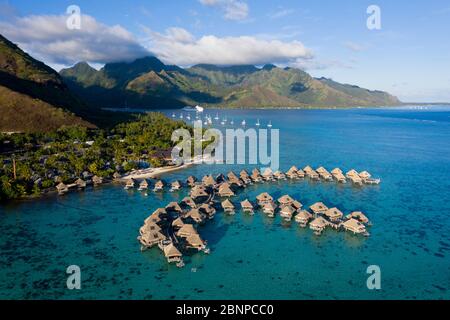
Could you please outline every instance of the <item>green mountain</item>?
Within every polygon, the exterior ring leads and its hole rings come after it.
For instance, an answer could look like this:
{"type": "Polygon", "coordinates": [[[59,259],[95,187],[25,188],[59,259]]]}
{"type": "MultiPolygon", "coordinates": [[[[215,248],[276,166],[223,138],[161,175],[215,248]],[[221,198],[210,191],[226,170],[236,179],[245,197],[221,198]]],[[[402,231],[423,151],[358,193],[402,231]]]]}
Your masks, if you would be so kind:
{"type": "Polygon", "coordinates": [[[64,125],[80,125],[90,127],[95,127],[91,123],[82,119],[80,115],[89,114],[89,108],[72,94],[58,73],[43,63],[31,57],[10,41],[0,35],[0,132],[25,132],[54,130],[64,125]]]}
{"type": "Polygon", "coordinates": [[[235,108],[312,107],[341,107],[364,106],[397,105],[401,102],[395,97],[385,92],[369,90],[345,84],[341,84],[325,78],[316,79],[300,69],[290,68],[280,68],[273,65],[266,65],[261,68],[249,65],[223,67],[214,65],[202,64],[184,69],[174,66],[165,65],[155,57],[147,57],[128,63],[120,63],[106,64],[102,69],[97,71],[84,62],[78,64],[71,68],[65,69],[60,72],[70,88],[91,105],[99,107],[120,107],[129,106],[134,107],[167,108],[180,107],[186,105],[200,104],[209,107],[235,108]]]}

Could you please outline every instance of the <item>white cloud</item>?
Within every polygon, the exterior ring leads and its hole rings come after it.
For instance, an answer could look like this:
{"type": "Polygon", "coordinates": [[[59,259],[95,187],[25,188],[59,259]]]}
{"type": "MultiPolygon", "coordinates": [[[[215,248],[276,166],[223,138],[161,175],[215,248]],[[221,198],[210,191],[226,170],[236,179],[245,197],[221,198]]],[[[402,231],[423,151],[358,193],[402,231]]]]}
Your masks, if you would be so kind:
{"type": "Polygon", "coordinates": [[[3,35],[17,44],[23,49],[38,59],[43,60],[47,63],[54,64],[70,65],[80,61],[88,61],[94,63],[103,63],[132,60],[150,54],[144,47],[139,44],[131,33],[119,25],[109,26],[96,21],[92,16],[82,15],[80,30],[69,30],[66,26],[67,15],[33,15],[24,17],[17,17],[8,22],[0,22],[0,29],[3,35]]]}
{"type": "Polygon", "coordinates": [[[292,9],[279,9],[279,10],[273,13],[269,14],[269,17],[272,19],[278,19],[292,14],[296,11],[292,9]]]}
{"type": "Polygon", "coordinates": [[[249,8],[246,2],[239,0],[199,0],[200,3],[206,6],[217,7],[222,10],[224,14],[224,18],[230,20],[243,20],[247,18],[249,13],[249,8]]]}
{"type": "Polygon", "coordinates": [[[367,46],[360,44],[349,41],[348,41],[344,43],[344,46],[351,50],[355,52],[358,52],[363,51],[367,49],[367,46]]]}
{"type": "Polygon", "coordinates": [[[187,31],[180,28],[169,28],[164,34],[152,31],[148,29],[144,29],[150,36],[149,49],[157,55],[162,60],[167,63],[186,66],[203,63],[222,65],[264,64],[267,63],[288,63],[312,58],[313,54],[311,50],[307,48],[299,41],[293,41],[285,42],[278,40],[266,40],[251,36],[227,37],[219,37],[212,35],[207,35],[200,38],[196,38],[187,31]]]}

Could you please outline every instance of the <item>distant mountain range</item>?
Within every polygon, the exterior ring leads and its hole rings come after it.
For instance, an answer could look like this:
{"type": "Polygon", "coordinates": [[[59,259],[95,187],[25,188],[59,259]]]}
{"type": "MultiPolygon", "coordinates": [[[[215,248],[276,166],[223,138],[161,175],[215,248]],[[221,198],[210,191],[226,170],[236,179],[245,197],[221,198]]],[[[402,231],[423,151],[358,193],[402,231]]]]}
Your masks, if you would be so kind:
{"type": "Polygon", "coordinates": [[[356,86],[341,84],[325,78],[316,79],[300,69],[290,68],[280,68],[270,64],[260,68],[250,65],[221,67],[219,66],[203,64],[184,69],[176,66],[166,65],[154,57],[146,57],[129,63],[118,63],[106,64],[99,72],[83,61],[68,69],[63,69],[60,73],[70,88],[91,105],[110,107],[142,107],[171,108],[199,104],[209,107],[232,108],[336,107],[397,105],[401,103],[397,98],[385,92],[368,90],[356,86]]]}
{"type": "Polygon", "coordinates": [[[397,105],[401,102],[395,97],[383,91],[372,91],[354,86],[338,83],[326,78],[315,79],[302,70],[291,68],[280,68],[270,64],[260,68],[250,65],[222,67],[204,64],[186,68],[164,64],[155,57],[146,57],[130,62],[107,63],[102,69],[97,71],[84,61],[58,73],[43,63],[33,58],[0,34],[0,132],[33,131],[47,131],[56,129],[64,125],[80,124],[89,127],[101,126],[111,123],[112,119],[123,121],[124,116],[115,116],[102,110],[105,107],[136,107],[152,109],[175,108],[198,104],[208,107],[231,108],[275,108],[298,107],[340,107],[397,105]]]}

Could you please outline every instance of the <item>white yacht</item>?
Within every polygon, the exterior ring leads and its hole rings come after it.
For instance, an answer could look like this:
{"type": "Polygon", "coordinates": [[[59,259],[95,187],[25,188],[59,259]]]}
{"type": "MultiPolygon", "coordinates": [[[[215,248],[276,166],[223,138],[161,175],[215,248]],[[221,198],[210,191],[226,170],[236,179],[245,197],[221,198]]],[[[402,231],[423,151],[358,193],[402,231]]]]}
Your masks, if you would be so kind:
{"type": "Polygon", "coordinates": [[[272,128],[272,124],[270,120],[269,123],[267,126],[267,127],[272,128]]]}

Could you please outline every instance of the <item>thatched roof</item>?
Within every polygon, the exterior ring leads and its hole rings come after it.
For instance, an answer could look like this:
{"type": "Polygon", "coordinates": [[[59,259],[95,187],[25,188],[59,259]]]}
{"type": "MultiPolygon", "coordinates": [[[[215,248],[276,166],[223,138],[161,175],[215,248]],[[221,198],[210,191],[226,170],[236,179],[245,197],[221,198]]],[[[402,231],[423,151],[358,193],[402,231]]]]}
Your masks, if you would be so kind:
{"type": "Polygon", "coordinates": [[[346,176],[358,176],[359,178],[359,175],[357,171],[353,169],[352,169],[346,173],[346,176]]]}
{"type": "Polygon", "coordinates": [[[294,200],[293,198],[288,195],[284,195],[277,200],[280,205],[286,205],[291,204],[294,200]]]}
{"type": "Polygon", "coordinates": [[[292,166],[287,172],[287,174],[288,174],[292,175],[297,173],[298,169],[296,166],[292,166]]]}
{"type": "Polygon", "coordinates": [[[247,171],[246,170],[242,170],[240,173],[240,177],[249,177],[249,175],[247,171]]]}
{"type": "Polygon", "coordinates": [[[103,178],[100,177],[96,175],[92,178],[92,180],[94,183],[95,184],[102,184],[103,182],[103,178]]]}
{"type": "Polygon", "coordinates": [[[195,202],[192,198],[187,196],[188,197],[183,198],[181,202],[181,203],[186,205],[190,207],[196,207],[196,203],[195,202]]]}
{"type": "Polygon", "coordinates": [[[273,176],[273,172],[271,168],[266,168],[262,174],[263,177],[269,177],[273,176]]]}
{"type": "Polygon", "coordinates": [[[255,198],[259,201],[272,201],[273,199],[273,197],[269,194],[266,192],[264,192],[262,193],[255,198]]]}
{"type": "Polygon", "coordinates": [[[206,203],[202,204],[198,209],[202,212],[204,212],[204,213],[209,215],[214,213],[217,211],[212,206],[206,203]]]}
{"type": "Polygon", "coordinates": [[[161,229],[156,223],[149,221],[143,225],[140,229],[140,231],[141,235],[142,235],[149,232],[161,231],[161,229]]]}
{"type": "Polygon", "coordinates": [[[80,178],[76,180],[75,183],[78,187],[86,187],[86,181],[84,181],[84,180],[80,178]]]}
{"type": "Polygon", "coordinates": [[[140,187],[146,187],[144,188],[148,187],[149,184],[147,180],[145,179],[140,182],[140,187]]]}
{"type": "Polygon", "coordinates": [[[198,234],[196,230],[193,226],[192,224],[185,224],[177,231],[177,235],[181,237],[186,237],[190,235],[197,234],[198,234]]]}
{"type": "Polygon", "coordinates": [[[180,206],[177,202],[171,202],[164,208],[167,210],[171,211],[182,212],[182,208],[180,206]]]}
{"type": "Polygon", "coordinates": [[[126,180],[126,185],[129,186],[134,186],[135,184],[135,180],[132,178],[130,178],[126,180]]]}
{"type": "Polygon", "coordinates": [[[288,215],[292,216],[295,212],[296,211],[292,206],[288,205],[281,207],[280,213],[287,215],[288,215]]]}
{"type": "Polygon", "coordinates": [[[311,227],[316,228],[322,228],[322,229],[326,227],[328,223],[323,217],[319,217],[315,219],[310,223],[310,225],[311,227]]]}
{"type": "Polygon", "coordinates": [[[333,175],[338,174],[342,174],[343,173],[341,169],[340,168],[336,168],[331,171],[331,172],[333,175]]]}
{"type": "Polygon", "coordinates": [[[296,220],[303,220],[305,221],[311,219],[312,217],[311,213],[309,213],[309,212],[305,210],[301,210],[296,216],[296,220]]]}
{"type": "Polygon", "coordinates": [[[316,172],[320,173],[324,173],[329,172],[322,166],[320,167],[317,169],[316,168],[316,172]]]}
{"type": "Polygon", "coordinates": [[[60,182],[56,187],[58,191],[64,191],[68,189],[67,185],[62,182],[60,182]]]}
{"type": "Polygon", "coordinates": [[[228,183],[224,183],[219,186],[218,194],[221,196],[234,196],[235,194],[231,189],[229,184],[228,183]]]}
{"type": "Polygon", "coordinates": [[[308,173],[312,171],[314,171],[311,166],[307,165],[309,166],[305,166],[307,167],[303,168],[303,172],[304,171],[308,173]]]}
{"type": "Polygon", "coordinates": [[[228,199],[227,199],[221,203],[223,209],[234,209],[235,207],[233,203],[228,199]]]}
{"type": "Polygon", "coordinates": [[[181,185],[180,181],[176,180],[172,182],[171,185],[172,187],[176,188],[180,188],[181,186],[181,185]]]}
{"type": "Polygon", "coordinates": [[[195,247],[195,248],[202,247],[205,245],[203,241],[199,235],[197,234],[193,234],[186,237],[186,240],[190,246],[195,247]]]}
{"type": "Polygon", "coordinates": [[[216,183],[215,179],[210,175],[209,175],[202,177],[202,184],[206,186],[214,186],[216,183]]]}
{"type": "Polygon", "coordinates": [[[351,219],[349,218],[353,218],[357,220],[358,220],[363,223],[368,223],[369,221],[369,220],[366,215],[365,215],[360,211],[355,211],[346,216],[346,218],[351,219]]]}
{"type": "Polygon", "coordinates": [[[359,177],[363,179],[367,179],[371,178],[371,174],[367,171],[363,171],[359,173],[359,177]]]}
{"type": "Polygon", "coordinates": [[[291,204],[291,205],[294,209],[298,210],[303,207],[303,204],[300,202],[296,200],[294,200],[291,204]]]}
{"type": "Polygon", "coordinates": [[[242,208],[247,209],[253,209],[253,206],[251,202],[247,199],[246,199],[240,203],[242,208]]]}
{"type": "Polygon", "coordinates": [[[252,170],[252,175],[257,176],[255,175],[260,175],[261,174],[259,170],[256,168],[252,170]]]}
{"type": "Polygon", "coordinates": [[[273,212],[277,209],[276,208],[273,204],[274,203],[269,203],[271,202],[264,204],[263,209],[263,211],[267,212],[268,211],[273,212]]]}
{"type": "Polygon", "coordinates": [[[352,231],[356,233],[360,233],[365,232],[365,226],[360,222],[355,219],[351,218],[353,219],[347,220],[347,221],[343,223],[343,227],[348,230],[352,231]]]}
{"type": "Polygon", "coordinates": [[[181,228],[184,224],[183,220],[179,217],[173,221],[172,224],[173,227],[181,228]]]}
{"type": "Polygon", "coordinates": [[[178,249],[171,243],[170,244],[164,247],[164,254],[166,258],[177,257],[182,257],[182,255],[178,249]]]}
{"type": "Polygon", "coordinates": [[[282,172],[278,170],[278,172],[277,170],[274,174],[274,176],[279,179],[281,178],[284,178],[285,176],[286,175],[282,172]]]}
{"type": "Polygon", "coordinates": [[[160,221],[161,221],[161,215],[166,215],[167,213],[165,209],[166,208],[157,208],[145,221],[145,223],[153,222],[156,223],[160,221]]]}
{"type": "Polygon", "coordinates": [[[334,207],[329,209],[328,209],[324,214],[331,219],[338,219],[343,217],[343,214],[338,208],[334,207]]]}
{"type": "Polygon", "coordinates": [[[191,209],[186,215],[185,218],[192,218],[195,222],[199,223],[203,221],[203,216],[199,210],[200,209],[193,208],[195,209],[191,209]]]}
{"type": "Polygon", "coordinates": [[[163,188],[165,184],[164,183],[162,180],[158,180],[155,184],[155,187],[158,188],[163,188]]]}
{"type": "Polygon", "coordinates": [[[238,177],[233,171],[229,171],[227,175],[228,179],[238,179],[238,177]]]}
{"type": "Polygon", "coordinates": [[[208,196],[208,192],[206,191],[205,187],[200,185],[195,185],[191,190],[191,197],[194,198],[205,196],[208,196]]]}
{"type": "Polygon", "coordinates": [[[154,231],[156,232],[151,232],[145,233],[141,236],[141,240],[142,240],[147,243],[151,244],[154,243],[158,243],[158,242],[166,239],[166,236],[160,232],[158,231],[154,231]]]}
{"type": "Polygon", "coordinates": [[[315,213],[324,213],[329,208],[322,202],[318,202],[310,206],[310,209],[315,213]]]}

